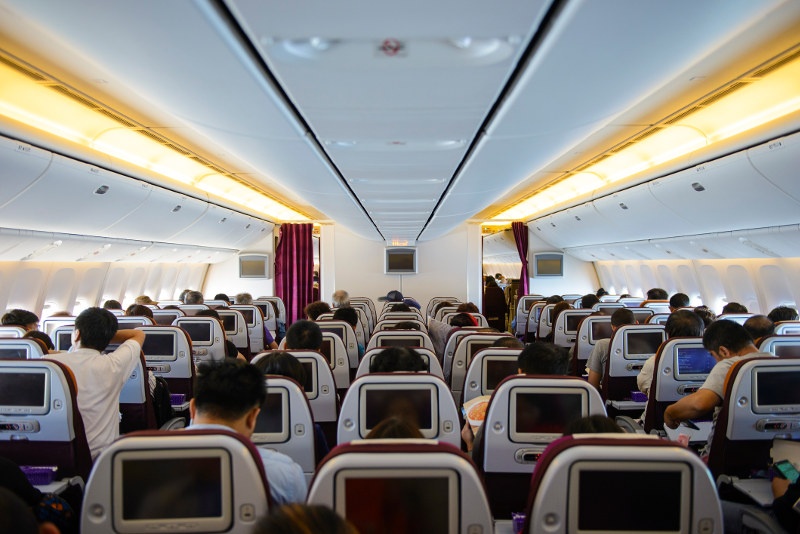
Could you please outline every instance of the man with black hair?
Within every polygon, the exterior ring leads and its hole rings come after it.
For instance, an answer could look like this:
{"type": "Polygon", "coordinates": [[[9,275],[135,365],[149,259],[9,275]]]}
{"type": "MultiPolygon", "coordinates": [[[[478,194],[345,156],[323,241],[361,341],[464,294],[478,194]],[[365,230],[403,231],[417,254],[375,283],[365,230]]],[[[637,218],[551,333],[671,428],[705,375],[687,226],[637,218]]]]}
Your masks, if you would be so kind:
{"type": "Polygon", "coordinates": [[[38,328],[39,318],[35,313],[22,309],[12,309],[7,312],[0,318],[0,322],[5,326],[17,326],[21,327],[27,331],[35,330],[38,328]]]}
{"type": "Polygon", "coordinates": [[[767,316],[758,314],[750,316],[743,324],[743,325],[755,342],[759,342],[763,338],[771,335],[774,333],[775,325],[767,316]]]}
{"type": "Polygon", "coordinates": [[[400,371],[411,372],[423,372],[429,370],[419,353],[413,349],[408,347],[388,347],[374,357],[370,363],[369,373],[384,372],[396,372],[400,371]]]}
{"type": "Polygon", "coordinates": [[[685,308],[690,306],[690,299],[687,294],[681,293],[676,293],[670,297],[669,302],[669,306],[671,313],[681,308],[685,308]]]}
{"type": "Polygon", "coordinates": [[[722,309],[721,314],[745,314],[749,313],[746,307],[740,303],[736,302],[728,302],[722,309]]]}
{"type": "MultiPolygon", "coordinates": [[[[335,309],[333,316],[333,320],[341,320],[347,322],[351,327],[355,335],[357,325],[359,322],[358,312],[352,307],[341,307],[335,309]]],[[[364,356],[365,348],[362,344],[357,342],[357,348],[359,361],[364,356]]]]}
{"type": "MultiPolygon", "coordinates": [[[[711,324],[706,330],[703,336],[703,345],[717,361],[700,389],[666,408],[664,415],[665,426],[675,429],[683,421],[705,416],[714,411],[714,422],[724,399],[724,384],[728,372],[736,362],[756,357],[774,357],[773,354],[758,352],[749,334],[742,325],[730,320],[718,320],[711,324]]],[[[711,444],[713,430],[708,440],[711,444]]]]}
{"type": "Polygon", "coordinates": [[[581,302],[580,309],[591,309],[596,304],[600,302],[600,298],[597,295],[589,293],[581,297],[581,302]]]}
{"type": "MultiPolygon", "coordinates": [[[[610,350],[610,338],[598,340],[591,352],[586,365],[588,372],[588,382],[599,390],[601,384],[610,350]]],[[[620,326],[635,324],[636,322],[635,317],[630,309],[626,308],[620,308],[615,310],[611,317],[611,324],[612,332],[616,331],[620,326]]]]}
{"type": "Polygon", "coordinates": [[[668,295],[667,291],[661,288],[652,288],[647,291],[646,296],[646,300],[663,300],[665,301],[669,299],[669,295],[668,295]]]}
{"type": "Polygon", "coordinates": [[[69,351],[49,354],[48,358],[61,362],[69,368],[74,376],[78,391],[77,404],[83,420],[92,458],[96,457],[119,436],[119,396],[123,386],[130,376],[139,360],[145,333],[140,330],[118,330],[117,318],[110,311],[94,307],[82,311],[76,319],[72,337],[72,345],[69,351]],[[102,353],[110,343],[120,344],[119,348],[108,354],[102,353]]]}
{"type": "Polygon", "coordinates": [[[322,346],[322,333],[320,328],[315,322],[308,320],[298,320],[293,323],[286,332],[286,349],[297,349],[320,350],[322,346]]]}
{"type": "MultiPolygon", "coordinates": [[[[193,391],[194,395],[190,402],[189,408],[192,423],[186,429],[215,429],[233,431],[249,439],[254,432],[259,412],[266,399],[266,391],[264,377],[260,370],[254,366],[240,361],[227,359],[217,364],[203,364],[198,368],[193,391]]],[[[293,502],[304,502],[307,490],[302,468],[289,457],[276,451],[266,448],[257,447],[261,457],[273,501],[278,504],[293,502]]]]}
{"type": "Polygon", "coordinates": [[[561,348],[551,343],[543,342],[534,342],[526,345],[520,353],[518,357],[518,373],[523,374],[546,375],[566,375],[568,371],[570,361],[566,350],[561,350],[561,348]]]}
{"type": "Polygon", "coordinates": [[[778,306],[770,311],[767,317],[775,323],[783,321],[796,321],[800,318],[797,309],[786,306],[778,306]]]}

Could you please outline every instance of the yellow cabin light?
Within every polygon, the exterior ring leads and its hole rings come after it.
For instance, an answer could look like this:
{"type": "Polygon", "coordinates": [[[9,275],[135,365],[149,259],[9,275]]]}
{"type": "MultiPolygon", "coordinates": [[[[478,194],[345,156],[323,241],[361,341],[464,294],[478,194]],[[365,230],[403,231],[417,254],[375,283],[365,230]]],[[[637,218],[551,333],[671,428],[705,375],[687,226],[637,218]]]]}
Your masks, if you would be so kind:
{"type": "Polygon", "coordinates": [[[606,181],[602,179],[599,175],[589,172],[582,172],[571,176],[567,179],[575,190],[577,195],[582,195],[593,191],[606,185],[606,181]]]}

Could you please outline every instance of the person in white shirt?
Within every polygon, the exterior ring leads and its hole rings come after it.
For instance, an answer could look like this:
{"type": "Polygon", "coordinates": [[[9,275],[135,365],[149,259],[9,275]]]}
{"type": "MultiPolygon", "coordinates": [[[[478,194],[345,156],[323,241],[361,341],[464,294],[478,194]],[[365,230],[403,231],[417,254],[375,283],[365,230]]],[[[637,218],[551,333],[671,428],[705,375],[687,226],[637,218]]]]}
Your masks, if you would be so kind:
{"type": "Polygon", "coordinates": [[[117,318],[105,308],[93,307],[81,312],[76,319],[72,337],[72,345],[69,352],[51,353],[47,357],[65,364],[74,374],[77,390],[77,404],[83,421],[91,455],[94,459],[119,436],[119,394],[131,374],[141,353],[141,347],[145,338],[144,332],[139,330],[118,330],[117,318]],[[102,353],[110,343],[120,344],[116,350],[107,354],[102,353]]]}

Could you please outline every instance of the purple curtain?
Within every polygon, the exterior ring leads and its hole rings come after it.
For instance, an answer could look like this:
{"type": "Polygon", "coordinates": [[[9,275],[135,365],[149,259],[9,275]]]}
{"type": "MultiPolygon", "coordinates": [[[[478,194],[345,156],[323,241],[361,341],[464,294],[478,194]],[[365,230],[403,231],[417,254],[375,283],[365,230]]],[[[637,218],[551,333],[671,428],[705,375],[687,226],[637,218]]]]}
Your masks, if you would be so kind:
{"type": "Polygon", "coordinates": [[[281,224],[279,238],[275,258],[275,283],[276,295],[282,299],[285,305],[287,318],[287,327],[296,320],[303,317],[303,311],[306,305],[312,301],[313,255],[313,248],[312,237],[313,223],[300,223],[298,224],[281,224]]]}
{"type": "Polygon", "coordinates": [[[522,268],[520,276],[520,283],[518,296],[528,295],[529,290],[528,265],[527,257],[528,249],[528,232],[527,225],[521,222],[512,222],[512,229],[520,259],[522,263],[522,268]]]}

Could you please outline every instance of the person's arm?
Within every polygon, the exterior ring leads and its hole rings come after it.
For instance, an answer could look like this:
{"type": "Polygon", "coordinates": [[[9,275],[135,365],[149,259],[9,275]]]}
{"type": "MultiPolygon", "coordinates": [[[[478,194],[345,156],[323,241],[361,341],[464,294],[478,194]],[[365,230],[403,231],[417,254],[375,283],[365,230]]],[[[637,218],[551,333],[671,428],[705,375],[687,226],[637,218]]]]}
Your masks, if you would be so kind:
{"type": "Polygon", "coordinates": [[[600,384],[602,379],[602,375],[590,369],[588,375],[588,383],[594,387],[599,390],[600,388],[600,384]]]}
{"type": "Polygon", "coordinates": [[[637,385],[640,391],[646,394],[648,394],[652,380],[655,362],[655,355],[646,360],[637,378],[637,385]]]}
{"type": "Polygon", "coordinates": [[[664,421],[666,426],[673,429],[677,428],[682,421],[700,417],[706,415],[717,406],[721,404],[722,400],[716,393],[708,389],[701,389],[696,392],[689,395],[683,398],[677,402],[667,407],[664,414],[664,421]]]}
{"type": "Polygon", "coordinates": [[[145,338],[145,334],[142,330],[130,329],[124,329],[122,330],[118,330],[111,340],[110,342],[114,344],[120,344],[128,340],[133,340],[137,342],[140,346],[143,344],[145,338]]]}

